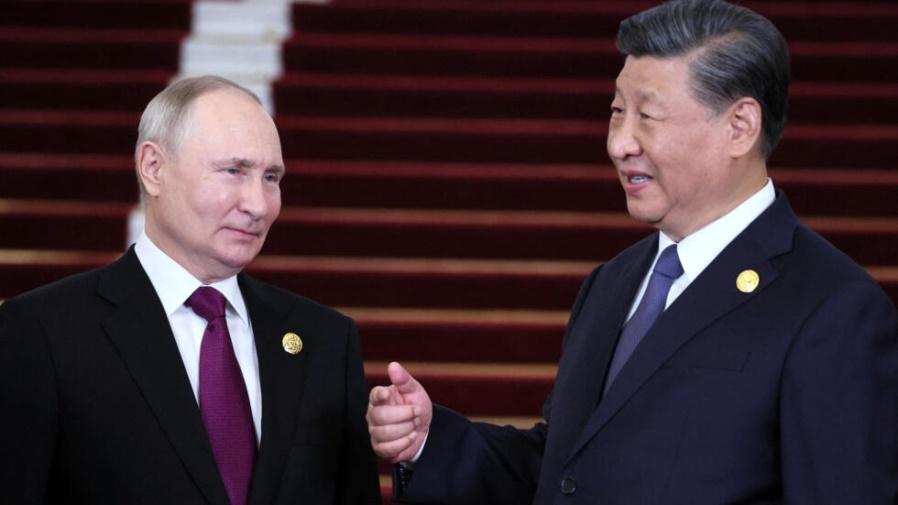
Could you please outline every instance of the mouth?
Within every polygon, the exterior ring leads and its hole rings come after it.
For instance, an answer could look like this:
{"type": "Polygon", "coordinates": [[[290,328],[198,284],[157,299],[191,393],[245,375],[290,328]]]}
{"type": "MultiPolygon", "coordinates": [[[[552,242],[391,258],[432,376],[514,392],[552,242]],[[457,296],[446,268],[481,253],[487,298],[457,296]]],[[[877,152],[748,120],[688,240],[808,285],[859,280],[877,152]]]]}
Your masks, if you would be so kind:
{"type": "Polygon", "coordinates": [[[242,229],[240,228],[226,227],[226,230],[230,231],[239,235],[246,238],[256,238],[261,236],[261,232],[242,229]]]}
{"type": "Polygon", "coordinates": [[[622,171],[621,174],[624,190],[629,194],[633,194],[648,186],[654,179],[653,177],[642,172],[630,171],[622,171]]]}

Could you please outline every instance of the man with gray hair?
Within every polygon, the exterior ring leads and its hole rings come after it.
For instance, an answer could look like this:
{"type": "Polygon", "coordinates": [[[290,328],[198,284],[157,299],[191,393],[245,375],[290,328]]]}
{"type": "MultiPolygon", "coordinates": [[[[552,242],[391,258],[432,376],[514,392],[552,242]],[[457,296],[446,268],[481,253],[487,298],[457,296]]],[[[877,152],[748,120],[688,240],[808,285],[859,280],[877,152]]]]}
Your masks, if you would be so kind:
{"type": "Polygon", "coordinates": [[[374,452],[394,463],[394,490],[400,500],[412,503],[479,504],[726,505],[884,505],[898,503],[898,318],[891,300],[861,268],[797,220],[786,199],[768,178],[766,161],[779,140],[785,124],[790,64],[785,41],[770,21],[752,11],[720,0],[674,0],[633,16],[621,24],[616,44],[627,59],[617,79],[606,146],[626,195],[629,214],[659,230],[594,270],[583,284],[572,309],[553,392],[544,404],[544,421],[527,430],[471,422],[456,413],[432,404],[423,386],[397,363],[389,364],[390,386],[374,388],[369,395],[368,420],[374,452]]]}
{"type": "Polygon", "coordinates": [[[140,122],[135,161],[146,217],[145,231],[130,250],[109,266],[70,277],[6,301],[0,310],[0,503],[120,505],[380,504],[377,470],[364,420],[366,388],[356,328],[351,319],[311,301],[262,282],[241,271],[257,256],[281,206],[280,183],[285,171],[278,132],[273,121],[250,91],[222,78],[209,76],[176,81],[149,102],[140,122]]]}

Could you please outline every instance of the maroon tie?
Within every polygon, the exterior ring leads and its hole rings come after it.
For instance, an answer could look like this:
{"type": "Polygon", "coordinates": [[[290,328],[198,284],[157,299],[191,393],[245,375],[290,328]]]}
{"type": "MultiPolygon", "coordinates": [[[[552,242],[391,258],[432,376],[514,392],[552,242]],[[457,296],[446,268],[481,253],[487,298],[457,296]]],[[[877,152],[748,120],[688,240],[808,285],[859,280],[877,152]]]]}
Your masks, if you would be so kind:
{"type": "Polygon", "coordinates": [[[246,386],[234,353],[225,317],[225,297],[212,287],[201,286],[191,295],[185,304],[208,323],[202,338],[199,365],[199,403],[202,419],[209,437],[214,457],[232,505],[246,505],[256,452],[256,439],[246,386]]]}

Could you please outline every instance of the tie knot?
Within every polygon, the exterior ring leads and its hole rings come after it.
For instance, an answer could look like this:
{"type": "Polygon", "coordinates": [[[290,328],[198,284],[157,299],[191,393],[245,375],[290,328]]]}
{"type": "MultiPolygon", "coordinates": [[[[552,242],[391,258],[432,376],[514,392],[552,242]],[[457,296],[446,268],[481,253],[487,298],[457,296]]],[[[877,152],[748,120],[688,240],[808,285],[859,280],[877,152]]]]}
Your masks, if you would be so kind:
{"type": "Polygon", "coordinates": [[[225,297],[218,291],[212,287],[202,286],[195,290],[185,303],[189,307],[198,315],[210,323],[214,319],[224,317],[225,313],[225,297]]]}
{"type": "Polygon", "coordinates": [[[675,279],[684,273],[677,252],[677,245],[675,244],[669,246],[663,250],[654,267],[654,271],[671,279],[675,279]]]}

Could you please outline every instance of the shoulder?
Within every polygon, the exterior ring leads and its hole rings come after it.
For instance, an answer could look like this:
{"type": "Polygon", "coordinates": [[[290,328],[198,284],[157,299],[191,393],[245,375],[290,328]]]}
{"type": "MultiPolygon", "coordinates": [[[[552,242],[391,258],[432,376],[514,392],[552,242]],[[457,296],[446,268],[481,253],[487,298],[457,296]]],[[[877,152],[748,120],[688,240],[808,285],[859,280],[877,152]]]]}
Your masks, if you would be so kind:
{"type": "Polygon", "coordinates": [[[265,281],[256,278],[243,272],[239,277],[239,282],[245,298],[248,304],[259,303],[264,303],[271,307],[275,307],[279,311],[289,313],[291,317],[300,317],[314,320],[323,324],[345,326],[354,325],[352,319],[333,308],[320,303],[316,301],[265,281]]]}
{"type": "Polygon", "coordinates": [[[596,267],[590,274],[586,281],[590,284],[600,280],[607,282],[609,278],[616,278],[634,268],[644,269],[648,267],[648,263],[652,260],[657,249],[658,237],[658,232],[653,232],[625,249],[612,258],[596,267]]]}
{"type": "Polygon", "coordinates": [[[31,312],[47,314],[59,313],[71,310],[76,310],[89,300],[93,300],[101,274],[109,266],[105,266],[91,270],[71,275],[13,297],[0,304],[0,311],[12,311],[31,312]]]}
{"type": "Polygon", "coordinates": [[[877,281],[871,277],[867,271],[846,254],[837,248],[816,232],[801,223],[796,229],[793,244],[793,252],[789,261],[789,268],[793,271],[793,275],[811,280],[821,291],[840,290],[847,286],[851,286],[885,295],[877,281]]]}

